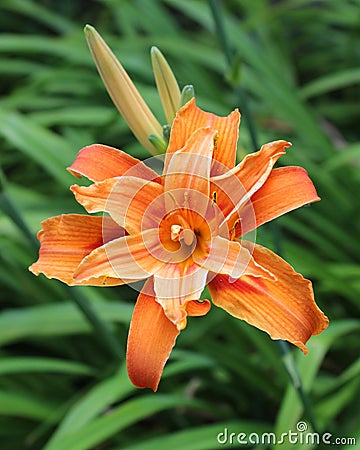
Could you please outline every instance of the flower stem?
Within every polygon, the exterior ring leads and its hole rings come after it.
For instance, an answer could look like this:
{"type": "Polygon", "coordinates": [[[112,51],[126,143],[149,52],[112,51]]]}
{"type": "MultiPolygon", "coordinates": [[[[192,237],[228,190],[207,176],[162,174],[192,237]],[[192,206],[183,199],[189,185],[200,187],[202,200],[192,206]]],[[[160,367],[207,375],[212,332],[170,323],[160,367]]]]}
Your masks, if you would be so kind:
{"type": "Polygon", "coordinates": [[[9,196],[5,188],[6,185],[5,178],[1,169],[0,170],[0,210],[2,210],[5,215],[9,217],[12,221],[21,231],[34,248],[38,251],[39,245],[37,240],[23,219],[21,214],[12,200],[9,196]]]}
{"type": "Polygon", "coordinates": [[[122,352],[118,342],[106,323],[98,316],[82,292],[76,287],[65,286],[67,292],[72,300],[83,314],[91,325],[97,335],[101,340],[109,355],[111,357],[116,361],[122,361],[124,357],[124,353],[122,352]]]}
{"type": "MultiPolygon", "coordinates": [[[[76,305],[91,325],[103,343],[109,355],[116,360],[122,360],[124,356],[114,336],[107,326],[99,317],[93,309],[91,305],[81,292],[68,286],[64,286],[65,289],[70,298],[76,305]]],[[[37,253],[40,244],[24,220],[21,213],[7,192],[5,177],[1,169],[0,170],[0,209],[18,228],[29,242],[37,253]]]]}
{"type": "Polygon", "coordinates": [[[294,386],[298,393],[300,399],[303,405],[304,411],[306,418],[309,422],[312,428],[313,432],[318,433],[314,416],[313,412],[313,408],[311,403],[303,387],[299,372],[295,363],[293,355],[289,348],[289,346],[286,341],[278,340],[279,347],[282,353],[282,359],[285,366],[288,374],[294,386]]]}
{"type": "MultiPolygon", "coordinates": [[[[234,65],[235,53],[231,46],[226,33],[225,28],[222,11],[217,0],[209,0],[209,2],[212,12],[219,40],[227,61],[229,69],[234,65]]],[[[243,86],[240,85],[238,81],[233,81],[231,83],[237,95],[236,96],[238,99],[240,108],[249,132],[252,145],[255,151],[259,148],[255,124],[248,105],[247,93],[243,86]]]]}
{"type": "Polygon", "coordinates": [[[228,65],[231,66],[233,60],[234,54],[233,50],[230,45],[227,34],[226,35],[225,29],[222,11],[219,4],[218,0],[209,0],[209,2],[215,24],[218,37],[220,44],[225,55],[227,60],[228,65]]]}
{"type": "MultiPolygon", "coordinates": [[[[292,382],[297,392],[302,403],[305,415],[314,431],[317,429],[314,418],[312,405],[305,391],[294,359],[287,342],[279,340],[278,344],[283,357],[283,363],[292,382]]],[[[219,41],[227,61],[230,70],[234,64],[236,54],[230,44],[226,31],[223,14],[218,0],[209,0],[209,4],[211,9],[219,41]]],[[[250,136],[252,144],[255,150],[259,149],[256,128],[249,106],[247,93],[245,88],[239,84],[239,80],[230,81],[230,82],[237,95],[241,112],[243,113],[250,136]]],[[[275,250],[280,256],[282,252],[281,237],[279,228],[276,223],[270,223],[270,228],[274,242],[275,250]]]]}

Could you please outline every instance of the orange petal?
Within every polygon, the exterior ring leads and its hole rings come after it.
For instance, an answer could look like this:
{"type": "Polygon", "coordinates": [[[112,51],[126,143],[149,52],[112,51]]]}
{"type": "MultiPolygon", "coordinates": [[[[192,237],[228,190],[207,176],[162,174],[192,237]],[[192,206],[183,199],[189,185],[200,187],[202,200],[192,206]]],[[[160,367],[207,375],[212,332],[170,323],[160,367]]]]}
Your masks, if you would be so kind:
{"type": "Polygon", "coordinates": [[[148,277],[163,266],[165,262],[152,255],[157,254],[161,254],[162,248],[157,229],[150,229],[138,234],[125,236],[107,243],[101,247],[97,248],[82,260],[74,276],[76,281],[85,281],[93,277],[107,276],[108,277],[117,277],[125,279],[143,279],[148,277]]]}
{"type": "Polygon", "coordinates": [[[129,378],[136,387],[141,388],[150,388],[155,392],[157,388],[166,362],[174,345],[179,332],[174,324],[167,319],[161,306],[155,301],[155,297],[152,279],[149,279],[138,297],[134,310],[129,332],[127,347],[127,367],[129,378]]]}
{"type": "Polygon", "coordinates": [[[67,170],[75,176],[79,178],[84,176],[93,181],[102,181],[106,179],[125,175],[137,177],[152,181],[159,181],[159,177],[153,170],[147,167],[144,163],[122,151],[114,148],[99,144],[93,144],[80,150],[74,162],[67,170]]]}
{"type": "Polygon", "coordinates": [[[163,267],[162,271],[154,275],[154,287],[157,302],[161,304],[168,319],[176,325],[179,331],[186,327],[187,306],[187,302],[199,299],[202,292],[206,284],[208,270],[198,267],[195,264],[189,268],[186,274],[181,275],[179,266],[179,272],[176,277],[176,272],[171,271],[170,265],[163,267]],[[166,273],[167,268],[170,270],[166,273]]]}
{"type": "Polygon", "coordinates": [[[79,203],[90,213],[98,212],[102,211],[106,211],[106,205],[111,194],[111,193],[118,182],[119,178],[110,178],[102,181],[101,182],[97,182],[87,187],[87,186],[72,185],[70,189],[74,194],[77,201],[79,203]]]}
{"type": "Polygon", "coordinates": [[[173,153],[168,165],[166,172],[164,170],[165,178],[164,184],[166,192],[177,189],[187,189],[191,194],[191,191],[199,192],[208,197],[209,195],[209,184],[210,170],[212,162],[212,157],[214,145],[214,140],[216,132],[210,128],[199,128],[189,138],[184,146],[179,150],[173,153]]]}
{"type": "Polygon", "coordinates": [[[201,299],[203,300],[196,300],[187,302],[186,307],[186,311],[188,316],[202,316],[206,315],[209,311],[211,307],[211,302],[205,299],[201,299]]]}
{"type": "Polygon", "coordinates": [[[165,166],[166,171],[172,154],[183,147],[192,134],[198,129],[204,127],[209,127],[218,133],[216,146],[213,157],[219,164],[214,166],[214,170],[213,175],[217,175],[224,170],[224,165],[228,168],[234,167],[236,158],[236,151],[240,118],[240,113],[236,110],[226,117],[222,117],[203,111],[196,106],[195,99],[192,99],[182,108],[178,112],[174,120],[170,137],[169,145],[166,153],[165,166]]]}
{"type": "Polygon", "coordinates": [[[231,214],[240,209],[243,204],[264,184],[278,158],[286,153],[285,149],[292,145],[286,141],[276,141],[263,145],[259,151],[248,155],[235,168],[220,176],[211,178],[211,192],[215,191],[219,191],[217,196],[217,204],[226,218],[231,214]]]}
{"type": "Polygon", "coordinates": [[[320,200],[312,182],[303,168],[294,166],[286,167],[272,170],[264,185],[251,197],[251,201],[239,212],[242,218],[242,231],[235,234],[237,237],[250,231],[254,228],[253,214],[255,214],[256,220],[256,227],[301,206],[320,200]]]}
{"type": "Polygon", "coordinates": [[[269,334],[272,339],[281,339],[289,341],[299,347],[303,352],[308,353],[305,345],[310,337],[323,331],[328,326],[328,319],[317,306],[314,300],[311,282],[305,279],[281,258],[266,248],[256,245],[253,254],[255,260],[261,265],[276,275],[277,281],[261,278],[255,278],[251,276],[244,276],[231,284],[225,275],[218,275],[209,283],[208,287],[214,304],[224,309],[233,316],[246,321],[269,334]]]}
{"type": "MultiPolygon", "coordinates": [[[[127,229],[129,233],[136,233],[140,231],[144,214],[149,205],[164,192],[163,186],[157,183],[134,177],[126,176],[116,178],[110,178],[103,181],[95,183],[88,187],[75,185],[71,186],[71,190],[74,194],[77,201],[90,213],[102,211],[109,213],[113,220],[127,229]]],[[[156,224],[148,223],[151,217],[147,216],[147,228],[156,224]]],[[[154,218],[155,222],[158,223],[159,218],[154,218]]]]}
{"type": "Polygon", "coordinates": [[[116,285],[123,284],[124,281],[118,278],[106,277],[90,278],[84,283],[78,283],[74,281],[73,276],[83,258],[97,248],[103,245],[106,241],[114,239],[124,235],[125,231],[109,218],[86,216],[74,214],[53,217],[42,222],[42,229],[38,234],[41,246],[39,253],[39,259],[29,269],[36,275],[42,273],[49,278],[56,278],[69,285],[77,284],[100,285],[116,285]]]}
{"type": "Polygon", "coordinates": [[[226,274],[233,278],[238,278],[245,274],[273,279],[275,278],[269,271],[259,265],[253,258],[249,250],[238,242],[229,240],[220,236],[216,236],[211,242],[208,250],[208,254],[204,257],[197,257],[194,251],[193,257],[194,261],[200,266],[212,272],[217,273],[226,274]]]}

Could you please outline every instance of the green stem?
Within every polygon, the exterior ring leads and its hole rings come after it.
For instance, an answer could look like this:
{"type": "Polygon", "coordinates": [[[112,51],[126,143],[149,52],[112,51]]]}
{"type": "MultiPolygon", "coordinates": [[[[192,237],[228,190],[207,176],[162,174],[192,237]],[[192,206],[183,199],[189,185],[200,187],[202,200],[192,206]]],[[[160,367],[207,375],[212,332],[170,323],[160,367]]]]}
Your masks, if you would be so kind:
{"type": "Polygon", "coordinates": [[[38,241],[29,228],[23,219],[21,214],[12,200],[9,196],[5,188],[5,177],[0,169],[0,208],[6,216],[8,216],[12,221],[20,230],[35,249],[38,250],[39,246],[38,241]]]}
{"type": "Polygon", "coordinates": [[[248,95],[246,90],[239,85],[236,90],[239,101],[240,107],[244,117],[244,122],[248,129],[251,141],[254,151],[259,150],[259,144],[257,136],[255,123],[248,104],[248,95]]]}
{"type": "Polygon", "coordinates": [[[309,422],[312,428],[313,432],[317,433],[318,432],[313,412],[313,408],[308,396],[305,391],[302,384],[301,378],[299,373],[292,353],[287,342],[279,340],[281,341],[278,341],[279,347],[283,356],[282,357],[283,362],[287,370],[288,375],[293,384],[294,387],[297,391],[303,405],[304,411],[306,418],[309,422]]]}
{"type": "MultiPolygon", "coordinates": [[[[235,53],[230,44],[226,31],[222,12],[218,0],[209,0],[209,2],[214,20],[220,44],[222,48],[228,64],[229,69],[233,66],[235,53]]],[[[259,148],[255,124],[248,103],[248,96],[244,87],[238,84],[232,86],[235,89],[236,95],[239,101],[239,105],[243,115],[245,123],[248,129],[253,147],[255,151],[259,148]]]]}
{"type": "Polygon", "coordinates": [[[215,24],[218,37],[219,41],[224,53],[227,60],[228,65],[231,66],[233,61],[234,53],[233,49],[231,48],[225,28],[222,11],[219,4],[218,0],[209,0],[209,2],[215,24]]]}
{"type": "Polygon", "coordinates": [[[122,361],[124,357],[124,353],[122,352],[118,342],[113,334],[105,322],[101,320],[94,310],[91,305],[81,291],[77,287],[73,287],[65,286],[66,289],[71,299],[77,306],[92,326],[95,332],[101,340],[104,348],[106,348],[108,354],[116,361],[122,361]]]}
{"type": "MultiPolygon", "coordinates": [[[[83,294],[73,288],[66,286],[64,286],[70,298],[76,305],[86,318],[100,338],[103,343],[105,348],[110,356],[116,360],[123,359],[123,354],[119,348],[118,343],[106,324],[101,320],[83,294]]],[[[29,242],[36,252],[39,250],[39,243],[24,220],[21,213],[9,195],[6,189],[6,182],[4,176],[0,168],[0,208],[18,228],[29,242]]]]}
{"type": "MultiPolygon", "coordinates": [[[[283,356],[283,362],[290,378],[298,394],[303,406],[305,415],[315,432],[317,428],[315,422],[311,403],[303,387],[301,379],[294,359],[287,342],[283,341],[278,341],[279,347],[283,356]]],[[[230,44],[226,31],[223,14],[218,0],[209,0],[209,4],[211,9],[216,28],[219,41],[227,61],[229,68],[231,68],[234,62],[235,53],[230,44]]],[[[231,83],[237,95],[240,105],[240,109],[244,115],[254,150],[259,148],[255,124],[249,106],[248,97],[245,88],[237,83],[231,83]]],[[[281,237],[279,228],[276,223],[270,223],[270,229],[273,235],[275,250],[280,256],[282,252],[281,237]]]]}

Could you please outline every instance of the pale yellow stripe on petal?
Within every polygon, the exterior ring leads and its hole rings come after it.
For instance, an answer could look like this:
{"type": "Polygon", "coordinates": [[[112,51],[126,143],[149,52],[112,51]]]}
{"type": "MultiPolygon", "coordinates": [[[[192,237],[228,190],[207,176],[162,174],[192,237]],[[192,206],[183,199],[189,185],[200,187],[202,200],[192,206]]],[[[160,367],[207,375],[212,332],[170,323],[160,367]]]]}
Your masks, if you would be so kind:
{"type": "Polygon", "coordinates": [[[262,277],[271,279],[275,278],[270,272],[258,264],[254,260],[249,249],[242,245],[238,242],[229,240],[220,236],[216,236],[212,240],[208,247],[208,253],[203,256],[198,256],[195,252],[193,256],[194,261],[202,267],[212,272],[217,273],[226,274],[233,278],[238,278],[244,275],[250,275],[258,277],[262,277]]]}
{"type": "MultiPolygon", "coordinates": [[[[208,198],[210,193],[209,186],[209,180],[212,161],[212,155],[214,144],[215,132],[209,128],[202,128],[195,131],[191,136],[184,147],[173,154],[170,161],[165,176],[164,185],[166,193],[176,189],[182,189],[190,195],[194,192],[201,194],[208,198]]],[[[182,203],[181,207],[185,206],[182,203]]]]}
{"type": "Polygon", "coordinates": [[[153,256],[161,245],[158,236],[158,229],[151,229],[135,235],[129,235],[119,239],[116,239],[91,252],[80,264],[76,272],[74,277],[77,282],[85,281],[90,278],[102,276],[117,277],[127,279],[143,279],[149,277],[163,266],[164,262],[153,256]]]}
{"type": "Polygon", "coordinates": [[[206,284],[206,280],[208,272],[206,269],[198,267],[195,266],[184,275],[175,277],[170,275],[166,276],[166,267],[165,265],[160,275],[158,272],[154,277],[154,288],[157,302],[163,307],[166,317],[177,326],[178,329],[181,330],[186,327],[187,307],[187,302],[191,301],[198,300],[206,284]]]}
{"type": "Polygon", "coordinates": [[[166,172],[172,153],[183,147],[192,134],[198,129],[204,127],[209,127],[218,133],[216,148],[213,155],[214,160],[219,163],[213,165],[212,172],[213,176],[223,173],[226,168],[230,169],[234,167],[236,159],[236,153],[240,120],[240,113],[236,110],[226,117],[221,117],[202,110],[196,106],[194,97],[184,107],[179,110],[173,123],[169,144],[166,155],[165,164],[165,170],[166,172]]]}
{"type": "MultiPolygon", "coordinates": [[[[74,274],[83,258],[89,254],[95,249],[102,246],[106,241],[118,238],[125,235],[125,231],[109,218],[71,214],[53,217],[42,222],[42,230],[37,234],[40,241],[39,259],[28,269],[36,275],[42,273],[49,278],[55,278],[60,280],[69,285],[77,284],[73,278],[74,274]]],[[[117,280],[111,278],[93,279],[89,279],[87,284],[97,285],[110,284],[122,284],[122,281],[115,277],[117,280]]]]}
{"type": "MultiPolygon", "coordinates": [[[[163,186],[157,183],[134,177],[126,176],[109,179],[99,182],[87,187],[83,186],[73,185],[71,189],[74,194],[76,199],[88,212],[92,213],[102,211],[109,213],[112,218],[120,225],[126,228],[129,233],[136,233],[142,230],[144,214],[151,203],[157,198],[161,196],[164,190],[163,186]]],[[[163,202],[161,198],[159,199],[158,212],[159,216],[155,217],[154,215],[157,210],[152,208],[153,217],[146,216],[147,221],[145,226],[148,228],[157,226],[163,212],[160,207],[163,202]]]]}

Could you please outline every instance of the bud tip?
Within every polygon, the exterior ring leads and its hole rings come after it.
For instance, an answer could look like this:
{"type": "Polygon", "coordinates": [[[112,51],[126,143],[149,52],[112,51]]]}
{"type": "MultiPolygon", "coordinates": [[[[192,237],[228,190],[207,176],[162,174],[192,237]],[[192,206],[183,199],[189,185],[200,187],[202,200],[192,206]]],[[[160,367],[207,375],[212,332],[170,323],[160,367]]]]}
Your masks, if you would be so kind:
{"type": "Polygon", "coordinates": [[[95,31],[95,28],[88,24],[86,24],[84,28],[84,33],[87,34],[88,34],[95,31]]]}

